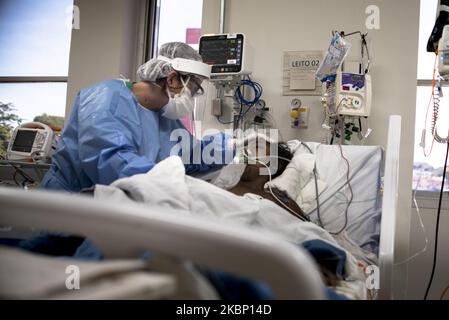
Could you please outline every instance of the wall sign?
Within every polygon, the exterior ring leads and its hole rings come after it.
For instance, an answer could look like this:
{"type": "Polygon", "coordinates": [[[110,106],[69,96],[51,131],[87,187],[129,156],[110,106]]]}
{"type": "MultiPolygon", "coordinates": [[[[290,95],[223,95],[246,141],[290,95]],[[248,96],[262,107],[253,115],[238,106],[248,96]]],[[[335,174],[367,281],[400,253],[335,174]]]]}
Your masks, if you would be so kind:
{"type": "Polygon", "coordinates": [[[321,95],[321,82],[315,78],[315,74],[319,67],[323,59],[323,51],[289,51],[284,53],[284,64],[283,87],[283,95],[321,95]]]}

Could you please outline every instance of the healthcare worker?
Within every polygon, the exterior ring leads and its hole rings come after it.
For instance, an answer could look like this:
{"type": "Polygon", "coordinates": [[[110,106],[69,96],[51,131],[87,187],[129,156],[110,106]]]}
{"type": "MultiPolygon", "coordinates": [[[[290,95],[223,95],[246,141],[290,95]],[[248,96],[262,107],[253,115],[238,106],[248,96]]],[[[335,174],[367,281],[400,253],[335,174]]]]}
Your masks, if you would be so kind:
{"type": "MultiPolygon", "coordinates": [[[[171,155],[175,146],[180,140],[171,141],[171,134],[178,129],[185,129],[179,118],[190,116],[194,106],[194,97],[204,92],[201,86],[202,81],[210,77],[210,66],[203,63],[200,55],[192,48],[186,44],[173,41],[162,46],[157,57],[147,62],[138,69],[138,75],[142,81],[134,83],[124,80],[113,80],[105,81],[80,91],[76,99],[71,116],[62,134],[57,150],[52,159],[52,165],[41,184],[43,188],[77,192],[98,184],[109,184],[118,179],[150,171],[155,164],[171,155]]],[[[194,165],[191,161],[184,161],[187,173],[207,171],[225,162],[232,150],[229,137],[222,133],[208,137],[200,141],[193,138],[189,133],[189,141],[182,141],[184,150],[188,144],[188,150],[199,147],[202,151],[206,146],[213,151],[207,154],[211,159],[203,159],[194,165]]]]}

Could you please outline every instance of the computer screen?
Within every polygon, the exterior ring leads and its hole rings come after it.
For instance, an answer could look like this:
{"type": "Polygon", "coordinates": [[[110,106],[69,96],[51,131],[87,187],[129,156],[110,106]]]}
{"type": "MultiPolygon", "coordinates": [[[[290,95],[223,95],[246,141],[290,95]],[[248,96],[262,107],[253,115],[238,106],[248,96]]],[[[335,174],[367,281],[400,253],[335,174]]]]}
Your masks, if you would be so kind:
{"type": "Polygon", "coordinates": [[[242,68],[243,50],[243,43],[244,39],[242,34],[237,34],[235,35],[226,35],[208,36],[202,37],[200,41],[199,52],[203,59],[203,62],[212,65],[212,73],[235,73],[240,72],[242,68]]]}
{"type": "Polygon", "coordinates": [[[35,139],[37,132],[38,131],[28,130],[18,130],[12,147],[11,150],[14,151],[23,152],[27,153],[31,152],[35,139]]]}

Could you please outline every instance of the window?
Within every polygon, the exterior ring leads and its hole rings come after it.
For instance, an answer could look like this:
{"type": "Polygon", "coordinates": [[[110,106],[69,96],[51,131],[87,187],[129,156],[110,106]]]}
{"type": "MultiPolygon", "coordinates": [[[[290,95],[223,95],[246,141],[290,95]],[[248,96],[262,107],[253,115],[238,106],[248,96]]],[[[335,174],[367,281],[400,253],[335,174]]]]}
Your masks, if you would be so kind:
{"type": "Polygon", "coordinates": [[[49,115],[60,116],[64,116],[65,109],[67,83],[49,82],[39,82],[37,83],[0,83],[0,96],[2,102],[12,103],[16,110],[16,114],[22,119],[22,122],[28,122],[33,121],[35,117],[45,113],[49,115]]]}
{"type": "Polygon", "coordinates": [[[156,28],[153,55],[156,55],[161,45],[168,42],[179,41],[184,42],[190,45],[195,49],[198,50],[199,46],[199,39],[201,35],[202,14],[203,0],[192,0],[188,1],[182,0],[158,0],[158,20],[156,28]]]}
{"type": "MultiPolygon", "coordinates": [[[[148,59],[157,56],[159,49],[164,43],[177,41],[186,43],[196,50],[199,50],[199,41],[201,34],[202,14],[203,0],[153,0],[154,15],[153,19],[152,34],[153,35],[152,48],[149,52],[148,59]]],[[[191,133],[195,134],[195,130],[192,116],[181,119],[181,121],[184,125],[191,133]]]]}
{"type": "MultiPolygon", "coordinates": [[[[430,153],[432,142],[432,138],[430,132],[430,127],[432,116],[433,104],[430,105],[427,119],[427,123],[425,120],[428,107],[432,92],[432,84],[433,72],[435,61],[435,54],[426,52],[427,42],[435,23],[437,7],[439,0],[421,0],[420,16],[419,39],[417,93],[417,103],[415,127],[415,144],[414,161],[413,184],[414,189],[426,191],[439,191],[441,188],[444,162],[447,146],[444,144],[440,144],[435,141],[430,155],[425,156],[423,150],[420,146],[422,132],[426,122],[427,136],[426,143],[426,153],[430,153]]],[[[448,131],[449,122],[441,119],[449,119],[449,84],[445,83],[443,89],[443,96],[440,102],[440,106],[438,126],[440,134],[445,137],[448,131]]],[[[449,182],[446,180],[445,190],[449,190],[449,182]]]]}
{"type": "MultiPolygon", "coordinates": [[[[0,109],[0,116],[7,114],[15,114],[23,123],[33,121],[35,117],[44,115],[64,117],[65,113],[68,69],[70,44],[71,39],[73,0],[0,0],[0,104],[4,106],[0,109]]],[[[0,129],[10,131],[17,123],[0,120],[0,129]]],[[[5,136],[1,135],[0,149],[5,146],[5,136]]]]}

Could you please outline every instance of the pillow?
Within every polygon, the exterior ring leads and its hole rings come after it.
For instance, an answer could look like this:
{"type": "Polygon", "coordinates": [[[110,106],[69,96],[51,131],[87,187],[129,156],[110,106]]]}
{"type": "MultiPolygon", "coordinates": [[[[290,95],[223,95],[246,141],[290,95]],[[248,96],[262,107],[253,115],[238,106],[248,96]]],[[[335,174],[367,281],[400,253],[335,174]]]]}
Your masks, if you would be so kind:
{"type": "MultiPolygon", "coordinates": [[[[295,200],[304,212],[308,210],[314,202],[316,198],[315,180],[313,171],[315,164],[315,155],[311,154],[300,154],[295,154],[283,173],[280,176],[265,184],[265,188],[272,187],[286,193],[291,199],[295,200]]],[[[320,194],[326,189],[327,185],[326,183],[318,178],[318,189],[320,194]]]]}

